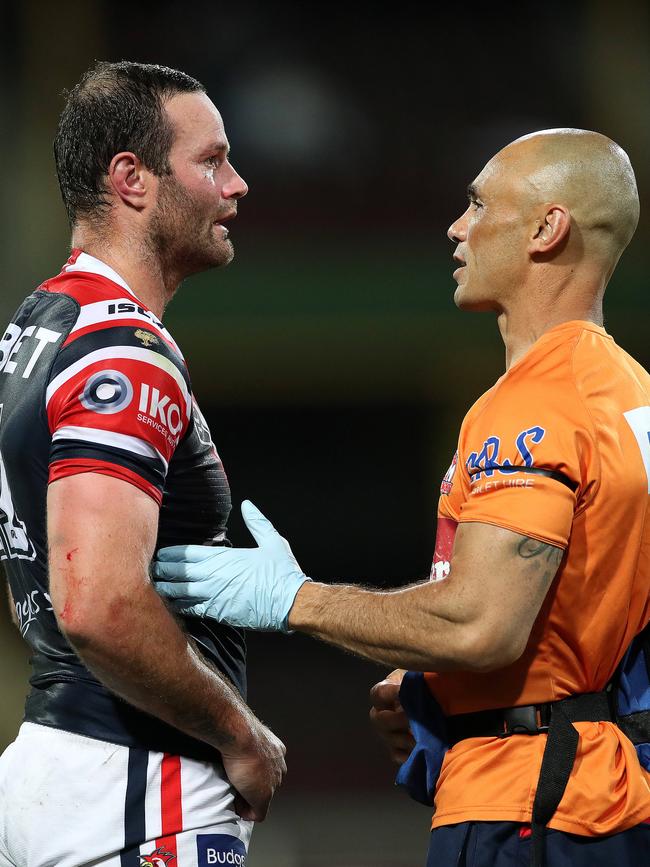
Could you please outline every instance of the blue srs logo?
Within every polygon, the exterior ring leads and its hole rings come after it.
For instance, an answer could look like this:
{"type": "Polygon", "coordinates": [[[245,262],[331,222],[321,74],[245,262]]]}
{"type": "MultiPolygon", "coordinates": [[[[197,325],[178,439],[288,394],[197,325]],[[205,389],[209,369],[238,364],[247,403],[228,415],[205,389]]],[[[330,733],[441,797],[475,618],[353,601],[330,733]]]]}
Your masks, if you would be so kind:
{"type": "Polygon", "coordinates": [[[233,865],[233,867],[245,867],[246,861],[246,849],[244,844],[239,838],[224,834],[199,834],[196,839],[197,847],[198,867],[207,867],[207,865],[233,865]]]}
{"type": "Polygon", "coordinates": [[[487,477],[492,476],[495,471],[505,475],[515,473],[521,468],[521,464],[517,465],[516,460],[523,460],[523,467],[532,467],[534,463],[532,452],[532,446],[541,442],[547,432],[543,427],[534,426],[521,432],[516,438],[515,445],[518,456],[514,463],[507,458],[500,458],[501,440],[496,436],[490,436],[484,443],[480,452],[471,452],[465,463],[471,479],[472,484],[480,479],[483,474],[487,477]]]}

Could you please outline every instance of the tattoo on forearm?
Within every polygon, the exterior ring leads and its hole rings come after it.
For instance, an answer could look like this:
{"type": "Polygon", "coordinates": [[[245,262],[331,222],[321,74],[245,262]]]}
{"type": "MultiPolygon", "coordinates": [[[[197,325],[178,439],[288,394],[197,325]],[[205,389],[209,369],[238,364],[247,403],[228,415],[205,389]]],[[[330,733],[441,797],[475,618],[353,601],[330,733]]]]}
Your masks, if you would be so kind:
{"type": "Polygon", "coordinates": [[[517,554],[524,559],[530,559],[538,557],[542,559],[547,563],[549,567],[558,568],[564,554],[564,550],[556,546],[545,543],[531,537],[527,537],[517,543],[517,554]]]}

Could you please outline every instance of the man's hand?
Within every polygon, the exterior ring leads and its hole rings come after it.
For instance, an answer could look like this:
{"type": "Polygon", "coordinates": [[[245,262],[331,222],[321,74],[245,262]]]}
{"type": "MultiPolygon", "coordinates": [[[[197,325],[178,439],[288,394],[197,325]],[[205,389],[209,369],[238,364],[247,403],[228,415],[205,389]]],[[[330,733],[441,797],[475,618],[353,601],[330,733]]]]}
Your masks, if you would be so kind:
{"type": "Polygon", "coordinates": [[[391,759],[398,764],[404,764],[415,743],[414,739],[409,727],[407,717],[399,702],[399,690],[405,671],[401,669],[397,669],[389,674],[384,680],[374,685],[370,692],[371,704],[370,719],[380,737],[388,747],[391,759]]]}
{"type": "Polygon", "coordinates": [[[240,749],[222,748],[222,759],[227,776],[237,793],[235,797],[235,810],[244,819],[259,822],[263,821],[267,814],[270,802],[276,789],[281,785],[287,769],[285,761],[286,749],[283,743],[270,730],[256,719],[251,731],[251,740],[244,750],[240,749]]]}
{"type": "Polygon", "coordinates": [[[248,549],[192,545],[168,547],[160,550],[153,568],[158,592],[169,600],[177,611],[194,616],[211,617],[238,627],[266,630],[288,631],[287,619],[297,593],[304,582],[309,580],[302,571],[285,539],[281,537],[267,518],[249,501],[245,500],[241,505],[242,516],[259,547],[248,549]]]}

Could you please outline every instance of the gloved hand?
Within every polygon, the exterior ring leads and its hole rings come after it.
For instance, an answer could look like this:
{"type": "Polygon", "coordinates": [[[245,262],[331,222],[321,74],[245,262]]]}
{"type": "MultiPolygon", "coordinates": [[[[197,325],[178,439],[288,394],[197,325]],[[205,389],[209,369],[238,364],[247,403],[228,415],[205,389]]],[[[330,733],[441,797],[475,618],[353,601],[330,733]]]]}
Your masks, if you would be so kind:
{"type": "Polygon", "coordinates": [[[167,547],[159,551],[153,568],[156,590],[169,601],[177,612],[193,616],[208,617],[239,627],[288,632],[287,620],[296,595],[302,584],[310,579],[305,576],[295,558],[287,541],[281,537],[267,518],[250,501],[244,500],[241,507],[242,516],[259,547],[246,549],[192,545],[167,547]]]}

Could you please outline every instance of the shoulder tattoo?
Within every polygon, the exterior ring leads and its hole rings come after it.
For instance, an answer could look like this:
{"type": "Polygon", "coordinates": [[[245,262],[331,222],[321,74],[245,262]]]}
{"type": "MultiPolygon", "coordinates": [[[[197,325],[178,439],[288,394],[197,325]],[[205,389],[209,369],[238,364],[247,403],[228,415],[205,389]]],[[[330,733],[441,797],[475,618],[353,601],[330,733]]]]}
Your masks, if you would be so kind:
{"type": "Polygon", "coordinates": [[[531,537],[525,537],[516,543],[516,552],[521,558],[529,560],[535,558],[539,558],[547,563],[548,566],[558,568],[564,554],[564,550],[556,546],[541,541],[531,537]]]}

